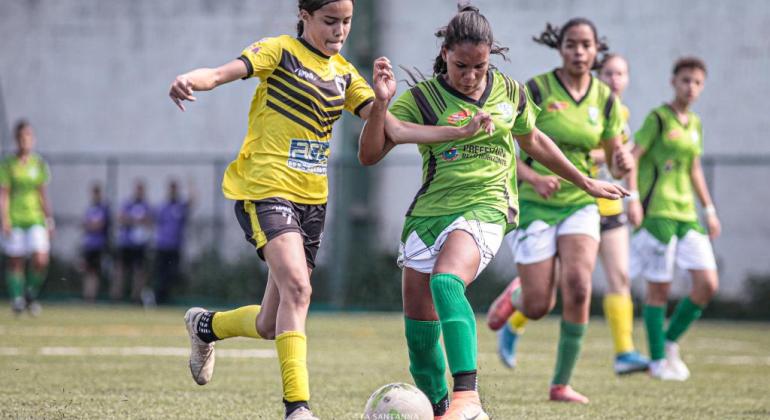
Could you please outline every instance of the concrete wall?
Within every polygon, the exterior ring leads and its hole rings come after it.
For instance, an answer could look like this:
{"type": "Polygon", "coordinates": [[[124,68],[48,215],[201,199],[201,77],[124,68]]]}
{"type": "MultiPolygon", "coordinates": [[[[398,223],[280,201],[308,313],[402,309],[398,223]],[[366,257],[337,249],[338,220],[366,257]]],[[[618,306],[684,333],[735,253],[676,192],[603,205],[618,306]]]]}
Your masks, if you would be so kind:
{"type": "MultiPolygon", "coordinates": [[[[168,86],[177,73],[199,66],[215,66],[236,57],[241,49],[260,37],[294,32],[296,2],[285,0],[142,0],[120,1],[86,0],[2,0],[0,4],[0,77],[7,121],[26,116],[35,125],[42,153],[84,155],[111,153],[152,154],[163,157],[235,156],[245,131],[248,104],[256,81],[238,82],[219,88],[215,94],[201,93],[185,114],[178,111],[167,98],[168,86]]],[[[770,154],[770,143],[764,141],[770,122],[763,114],[770,89],[770,3],[760,0],[729,2],[715,0],[590,1],[480,0],[475,2],[490,19],[501,43],[511,48],[509,62],[495,60],[496,66],[520,81],[560,65],[557,53],[530,42],[548,21],[558,24],[577,14],[593,19],[614,50],[629,57],[632,81],[624,100],[632,110],[631,127],[638,127],[646,112],[671,96],[669,82],[671,63],[682,54],[697,54],[709,64],[709,76],[703,97],[696,107],[704,122],[706,154],[770,154]]],[[[718,167],[714,181],[714,192],[726,232],[714,245],[722,263],[724,291],[737,294],[747,273],[770,271],[766,250],[770,242],[770,224],[764,210],[770,202],[770,190],[763,181],[770,173],[770,167],[744,168],[718,167]]],[[[431,34],[454,15],[454,0],[380,0],[383,52],[396,63],[429,70],[439,46],[431,34]]],[[[119,167],[117,197],[127,196],[134,177],[150,180],[150,197],[156,202],[162,197],[166,178],[172,175],[195,184],[200,198],[196,217],[203,223],[216,213],[225,219],[227,244],[226,248],[249,253],[232,218],[230,205],[217,202],[218,169],[210,164],[161,166],[136,163],[119,167]]],[[[382,248],[395,253],[404,213],[420,182],[419,160],[415,147],[398,147],[377,171],[382,248]]],[[[60,164],[54,165],[53,197],[58,214],[75,218],[86,203],[86,183],[107,178],[104,164],[60,164]]],[[[55,245],[56,252],[71,256],[76,250],[77,228],[63,228],[55,245]]],[[[504,277],[512,274],[508,251],[503,250],[493,268],[504,277]]],[[[202,247],[211,235],[195,229],[193,242],[202,247]]]]}

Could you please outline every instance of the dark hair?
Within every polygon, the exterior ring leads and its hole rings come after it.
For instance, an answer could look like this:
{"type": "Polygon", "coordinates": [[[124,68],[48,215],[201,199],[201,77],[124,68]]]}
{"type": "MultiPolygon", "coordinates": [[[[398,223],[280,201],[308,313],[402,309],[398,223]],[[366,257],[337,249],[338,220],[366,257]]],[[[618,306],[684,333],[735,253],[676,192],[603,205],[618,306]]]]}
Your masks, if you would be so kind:
{"type": "Polygon", "coordinates": [[[609,49],[606,39],[598,37],[598,32],[594,23],[587,18],[577,17],[569,20],[561,27],[555,26],[549,23],[546,24],[546,28],[540,35],[532,38],[537,43],[555,49],[559,49],[563,42],[566,31],[573,27],[581,25],[586,25],[590,27],[594,35],[594,40],[596,44],[597,52],[597,58],[592,66],[593,70],[599,69],[601,64],[605,58],[598,59],[599,55],[607,52],[609,49]]]}
{"type": "Polygon", "coordinates": [[[622,55],[615,53],[605,53],[599,62],[598,67],[599,70],[603,69],[609,61],[615,58],[619,58],[627,63],[627,60],[622,55]]]}
{"type": "MultiPolygon", "coordinates": [[[[458,6],[458,12],[445,27],[440,28],[435,34],[436,37],[444,39],[441,46],[442,50],[451,48],[460,43],[469,42],[476,44],[487,44],[491,49],[490,53],[500,55],[507,60],[505,54],[509,48],[499,46],[495,41],[490,23],[485,16],[480,13],[479,9],[467,3],[460,3],[458,6]]],[[[435,60],[433,71],[434,75],[443,74],[447,72],[447,65],[440,52],[435,60]]]]}
{"type": "MultiPolygon", "coordinates": [[[[336,2],[341,0],[298,0],[298,8],[300,11],[304,10],[311,14],[327,5],[328,4],[336,2]]],[[[297,24],[297,36],[299,37],[303,35],[304,31],[304,24],[301,18],[297,24]]],[[[354,3],[355,3],[355,0],[350,0],[354,3]]]]}
{"type": "Polygon", "coordinates": [[[688,56],[679,58],[675,63],[673,69],[673,75],[676,76],[681,70],[688,69],[700,69],[705,74],[703,75],[707,74],[707,71],[705,63],[702,59],[692,56],[688,56]]]}
{"type": "Polygon", "coordinates": [[[31,125],[26,119],[21,119],[16,122],[16,123],[14,127],[14,133],[15,139],[17,139],[18,141],[21,131],[28,127],[32,126],[31,125]]]}

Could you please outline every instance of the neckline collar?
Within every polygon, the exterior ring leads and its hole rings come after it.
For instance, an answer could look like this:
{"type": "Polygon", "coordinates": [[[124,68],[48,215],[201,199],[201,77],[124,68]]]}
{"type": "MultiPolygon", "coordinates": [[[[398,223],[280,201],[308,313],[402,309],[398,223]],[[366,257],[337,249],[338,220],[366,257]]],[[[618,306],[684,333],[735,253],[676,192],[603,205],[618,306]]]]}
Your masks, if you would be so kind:
{"type": "Polygon", "coordinates": [[[450,85],[445,79],[445,74],[440,75],[437,79],[440,85],[451,94],[464,101],[477,106],[477,107],[482,108],[486,102],[491,92],[493,84],[494,75],[490,69],[487,73],[486,87],[481,97],[477,100],[474,99],[460,92],[450,85]]]}
{"type": "Polygon", "coordinates": [[[552,73],[554,78],[555,78],[559,85],[562,89],[573,102],[578,106],[582,105],[581,104],[589,95],[593,86],[594,78],[591,74],[590,78],[589,85],[586,91],[582,97],[578,99],[575,99],[561,79],[558,75],[557,70],[559,69],[554,69],[552,73]]]}
{"type": "Polygon", "coordinates": [[[297,39],[303,46],[316,55],[328,61],[331,57],[324,54],[319,50],[313,46],[306,40],[303,37],[299,36],[301,37],[297,37],[297,39]]]}

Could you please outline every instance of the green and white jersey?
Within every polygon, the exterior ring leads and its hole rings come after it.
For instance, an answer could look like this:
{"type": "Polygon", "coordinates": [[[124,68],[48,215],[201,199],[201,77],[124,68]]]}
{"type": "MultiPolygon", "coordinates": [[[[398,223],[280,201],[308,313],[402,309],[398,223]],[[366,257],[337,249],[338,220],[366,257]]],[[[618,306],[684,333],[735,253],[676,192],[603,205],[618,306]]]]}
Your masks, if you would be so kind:
{"type": "Polygon", "coordinates": [[[8,156],[0,162],[0,186],[9,190],[9,210],[12,227],[26,228],[36,225],[44,225],[45,218],[38,188],[49,181],[49,167],[39,155],[31,154],[24,162],[20,161],[16,155],[8,156]]]}
{"type": "MultiPolygon", "coordinates": [[[[537,118],[536,124],[539,129],[552,139],[574,166],[587,176],[590,176],[593,162],[590,156],[590,151],[599,147],[602,141],[611,139],[622,134],[625,124],[622,113],[622,104],[607,85],[592,76],[589,88],[584,96],[578,99],[573,98],[556,74],[556,70],[535,77],[527,82],[527,87],[533,100],[542,110],[537,118]]],[[[520,198],[522,202],[531,202],[541,204],[536,207],[581,207],[595,202],[594,198],[567,181],[563,181],[559,190],[547,200],[538,195],[531,184],[525,183],[520,186],[520,198]]],[[[554,173],[522,151],[521,159],[541,175],[554,175],[554,173]]]]}
{"type": "Polygon", "coordinates": [[[495,131],[491,136],[482,131],[469,138],[443,143],[418,146],[423,159],[423,183],[407,212],[407,216],[439,216],[461,213],[472,208],[487,207],[498,210],[507,216],[508,223],[516,225],[518,218],[518,203],[515,176],[515,148],[513,136],[528,134],[534,129],[538,109],[528,98],[525,87],[497,71],[491,70],[487,76],[487,86],[481,98],[476,101],[455,90],[440,76],[420,82],[404,93],[395,101],[390,110],[393,115],[400,120],[426,125],[463,126],[480,110],[490,114],[495,125],[495,131]]]}
{"type": "Polygon", "coordinates": [[[682,125],[673,109],[668,105],[662,105],[652,111],[646,118],[642,126],[635,134],[635,144],[646,151],[639,161],[638,185],[645,217],[656,217],[688,222],[697,220],[697,216],[691,178],[691,170],[694,159],[702,154],[702,128],[700,119],[696,114],[688,112],[688,125],[682,125]]]}

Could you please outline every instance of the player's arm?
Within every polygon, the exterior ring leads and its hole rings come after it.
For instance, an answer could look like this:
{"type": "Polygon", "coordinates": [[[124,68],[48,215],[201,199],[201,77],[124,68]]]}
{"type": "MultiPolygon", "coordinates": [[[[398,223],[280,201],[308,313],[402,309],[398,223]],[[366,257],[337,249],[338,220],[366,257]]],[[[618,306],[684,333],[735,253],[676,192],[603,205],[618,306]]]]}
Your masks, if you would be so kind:
{"type": "Polygon", "coordinates": [[[582,189],[592,196],[601,198],[616,199],[626,196],[628,192],[622,187],[605,182],[591,179],[581,173],[566,157],[550,138],[535,127],[531,132],[516,136],[520,146],[528,155],[542,164],[551,171],[582,189]]]}
{"type": "Polygon", "coordinates": [[[710,195],[702,168],[701,158],[697,155],[693,161],[690,173],[690,176],[693,187],[702,205],[711,239],[714,239],[720,235],[721,231],[721,225],[716,212],[712,199],[710,195]]]}
{"type": "Polygon", "coordinates": [[[45,217],[46,227],[51,235],[55,230],[55,222],[53,216],[49,195],[48,196],[47,184],[40,184],[37,189],[40,199],[41,206],[45,217]]]}
{"type": "Polygon", "coordinates": [[[615,179],[621,179],[630,172],[634,165],[634,160],[631,154],[623,144],[623,140],[622,135],[618,135],[612,138],[602,141],[602,145],[604,152],[604,159],[610,172],[615,179]]]}
{"type": "Polygon", "coordinates": [[[195,101],[196,99],[192,92],[201,91],[209,91],[219,86],[249,76],[246,64],[241,59],[236,59],[216,68],[199,68],[178,76],[172,83],[170,88],[169,95],[174,103],[183,111],[186,110],[182,101],[195,101]]]}
{"type": "Polygon", "coordinates": [[[634,164],[626,178],[628,187],[630,194],[627,201],[627,211],[629,222],[636,228],[640,227],[644,216],[638,189],[638,171],[639,163],[642,157],[647,152],[644,148],[638,144],[636,144],[631,151],[632,158],[634,159],[634,164]]]}
{"type": "Polygon", "coordinates": [[[560,189],[560,182],[558,177],[550,175],[539,175],[534,169],[528,165],[517,156],[517,179],[532,185],[538,194],[545,199],[549,199],[554,193],[560,189]]]}
{"type": "Polygon", "coordinates": [[[2,185],[4,186],[0,186],[0,216],[2,224],[2,230],[4,235],[9,235],[11,231],[10,212],[10,190],[8,186],[2,185]]]}

